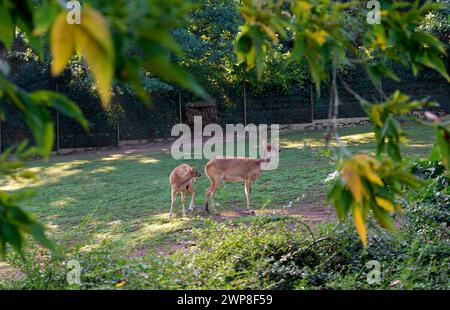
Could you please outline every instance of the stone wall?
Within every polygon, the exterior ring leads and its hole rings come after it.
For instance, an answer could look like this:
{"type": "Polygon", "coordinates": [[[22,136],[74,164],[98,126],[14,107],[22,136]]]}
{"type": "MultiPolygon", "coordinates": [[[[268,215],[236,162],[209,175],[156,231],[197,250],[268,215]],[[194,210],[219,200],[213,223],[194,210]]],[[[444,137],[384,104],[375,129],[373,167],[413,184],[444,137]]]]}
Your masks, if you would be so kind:
{"type": "MultiPolygon", "coordinates": [[[[280,125],[280,132],[295,131],[314,130],[326,128],[332,125],[333,120],[327,119],[322,119],[320,120],[315,120],[311,123],[298,124],[280,125]]],[[[339,128],[347,127],[351,127],[364,126],[370,124],[370,121],[368,117],[357,117],[353,118],[338,118],[337,123],[339,128]]]]}

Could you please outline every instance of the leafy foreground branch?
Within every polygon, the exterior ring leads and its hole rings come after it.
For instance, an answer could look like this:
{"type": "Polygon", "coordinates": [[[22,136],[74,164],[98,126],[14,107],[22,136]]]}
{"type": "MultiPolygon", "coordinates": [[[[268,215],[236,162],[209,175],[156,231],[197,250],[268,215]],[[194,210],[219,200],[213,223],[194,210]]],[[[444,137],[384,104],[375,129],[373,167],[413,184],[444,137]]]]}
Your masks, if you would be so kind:
{"type": "MultiPolygon", "coordinates": [[[[0,157],[0,173],[7,177],[18,178],[37,179],[36,174],[24,168],[24,161],[37,156],[48,158],[52,148],[54,137],[54,125],[50,115],[50,108],[56,109],[66,116],[76,119],[87,130],[88,124],[78,106],[64,96],[49,91],[41,90],[28,93],[0,76],[0,86],[1,94],[13,104],[24,114],[25,120],[32,132],[36,145],[31,147],[26,140],[19,145],[11,147],[2,153],[0,157]]],[[[37,222],[35,216],[23,211],[20,207],[21,202],[35,193],[32,189],[23,192],[9,193],[0,189],[0,245],[2,252],[6,254],[6,247],[9,242],[17,252],[22,253],[22,247],[25,240],[24,234],[29,234],[42,244],[51,250],[55,249],[54,244],[45,236],[44,227],[37,222]]]]}
{"type": "MultiPolygon", "coordinates": [[[[352,156],[341,142],[337,131],[336,120],[338,116],[339,99],[337,77],[337,67],[352,66],[356,63],[364,67],[375,88],[379,90],[380,80],[383,75],[392,80],[400,80],[389,67],[388,63],[398,63],[411,69],[415,76],[424,68],[430,68],[438,72],[450,83],[450,79],[443,59],[446,55],[446,45],[430,33],[422,30],[421,25],[429,13],[446,7],[428,0],[421,4],[417,1],[412,3],[389,1],[382,1],[379,24],[359,23],[362,31],[356,34],[346,30],[345,17],[353,16],[361,18],[362,5],[355,2],[342,3],[337,1],[321,0],[318,1],[295,1],[290,3],[290,11],[282,5],[283,1],[276,1],[263,5],[257,5],[247,0],[241,11],[246,23],[237,39],[237,51],[241,61],[246,61],[249,67],[255,67],[259,77],[263,69],[265,54],[271,43],[276,44],[279,37],[284,38],[288,37],[283,27],[293,30],[294,45],[291,55],[291,61],[306,61],[318,92],[322,81],[326,80],[331,71],[330,106],[331,117],[334,121],[335,138],[339,145],[341,158],[336,158],[340,175],[329,194],[330,201],[335,205],[338,215],[341,219],[351,210],[356,228],[364,246],[367,247],[366,221],[370,210],[383,227],[395,232],[395,228],[389,213],[395,211],[400,212],[395,194],[400,194],[402,187],[418,188],[421,183],[419,179],[411,175],[403,162],[400,147],[406,136],[396,118],[416,110],[437,106],[424,100],[413,101],[406,95],[397,90],[383,102],[372,103],[364,99],[347,85],[341,75],[340,80],[346,89],[358,99],[374,125],[377,158],[358,154],[352,156]],[[361,45],[355,41],[362,41],[361,45]]],[[[437,135],[444,165],[448,162],[448,145],[450,141],[447,127],[435,121],[437,128],[437,135]]],[[[381,90],[381,97],[386,98],[381,90]]]]}

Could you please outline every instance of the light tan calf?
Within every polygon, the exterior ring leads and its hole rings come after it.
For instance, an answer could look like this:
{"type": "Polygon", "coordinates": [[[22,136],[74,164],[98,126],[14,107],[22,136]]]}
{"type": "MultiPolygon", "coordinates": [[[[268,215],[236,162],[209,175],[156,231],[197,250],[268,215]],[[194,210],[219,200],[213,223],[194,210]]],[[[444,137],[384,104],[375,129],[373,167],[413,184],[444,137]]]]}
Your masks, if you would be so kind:
{"type": "Polygon", "coordinates": [[[195,207],[195,193],[193,185],[196,177],[200,177],[202,175],[192,167],[186,164],[181,164],[172,170],[169,177],[169,182],[172,188],[171,193],[171,206],[169,216],[169,220],[172,215],[173,207],[176,201],[176,196],[179,191],[181,194],[181,200],[183,216],[184,217],[186,216],[185,209],[185,202],[186,192],[189,192],[191,195],[191,200],[190,205],[188,211],[192,211],[195,207]]]}
{"type": "Polygon", "coordinates": [[[274,151],[274,150],[269,143],[265,147],[264,154],[262,159],[256,159],[244,157],[217,157],[209,160],[205,167],[205,172],[211,183],[211,184],[206,191],[205,211],[209,213],[208,202],[209,198],[213,196],[217,188],[222,181],[231,182],[236,182],[245,181],[245,191],[247,202],[247,211],[251,213],[255,213],[250,207],[250,202],[251,182],[256,180],[261,173],[261,164],[270,162],[270,153],[274,151]]]}

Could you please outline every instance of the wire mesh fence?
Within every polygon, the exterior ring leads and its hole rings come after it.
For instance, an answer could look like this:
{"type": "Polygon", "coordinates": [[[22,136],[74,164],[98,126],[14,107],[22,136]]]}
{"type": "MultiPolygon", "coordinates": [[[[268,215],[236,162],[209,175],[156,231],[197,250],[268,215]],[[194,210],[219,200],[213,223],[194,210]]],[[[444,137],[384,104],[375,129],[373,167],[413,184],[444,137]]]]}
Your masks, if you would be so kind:
{"type": "MultiPolygon", "coordinates": [[[[122,111],[121,116],[112,122],[110,115],[97,104],[91,103],[79,104],[90,123],[90,131],[86,132],[73,120],[53,114],[52,116],[55,122],[55,140],[54,149],[117,146],[121,140],[144,140],[170,137],[172,127],[181,121],[186,121],[184,105],[193,98],[183,93],[180,106],[180,92],[171,91],[161,94],[152,94],[153,105],[144,105],[136,99],[118,98],[122,111]]],[[[212,94],[216,100],[218,121],[220,125],[243,123],[266,124],[293,124],[310,123],[315,119],[328,119],[329,99],[329,85],[323,85],[319,96],[311,85],[293,91],[289,94],[280,94],[273,90],[255,91],[244,84],[227,89],[221,93],[212,94]]],[[[395,90],[399,89],[415,98],[422,98],[430,95],[430,99],[438,102],[446,113],[450,113],[450,85],[434,73],[425,72],[414,78],[403,69],[396,67],[395,72],[401,77],[401,82],[382,81],[382,90],[387,96],[395,90]]],[[[33,139],[22,115],[10,105],[3,103],[3,109],[6,116],[0,127],[1,148],[3,149],[27,139],[32,143],[33,139]]],[[[345,74],[345,78],[348,84],[365,99],[376,103],[380,97],[380,89],[375,89],[363,71],[353,71],[345,74]]],[[[338,117],[347,118],[366,116],[358,101],[342,86],[339,89],[340,104],[338,117]]]]}

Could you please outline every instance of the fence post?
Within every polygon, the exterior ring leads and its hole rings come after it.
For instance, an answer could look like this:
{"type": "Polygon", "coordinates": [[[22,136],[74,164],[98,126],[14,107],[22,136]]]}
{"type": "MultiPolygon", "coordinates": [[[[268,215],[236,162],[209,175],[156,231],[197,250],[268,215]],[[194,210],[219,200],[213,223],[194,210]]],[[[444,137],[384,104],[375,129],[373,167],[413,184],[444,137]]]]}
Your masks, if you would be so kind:
{"type": "Polygon", "coordinates": [[[310,87],[310,96],[311,112],[311,123],[313,123],[314,119],[314,104],[313,89],[313,85],[311,82],[310,87]]]}
{"type": "MultiPolygon", "coordinates": [[[[56,113],[56,138],[57,152],[59,155],[60,149],[60,134],[59,115],[59,111],[57,108],[56,113]]],[[[56,92],[59,93],[58,81],[57,83],[56,81],[56,92]]]]}
{"type": "Polygon", "coordinates": [[[178,95],[179,103],[179,113],[180,125],[182,122],[182,103],[181,90],[180,90],[178,95]]]}
{"type": "Polygon", "coordinates": [[[244,100],[243,104],[244,103],[244,124],[246,127],[247,123],[247,105],[246,88],[246,84],[244,81],[244,88],[243,90],[244,100]]]}
{"type": "Polygon", "coordinates": [[[118,117],[117,120],[117,146],[120,146],[120,117],[118,117]]]}

